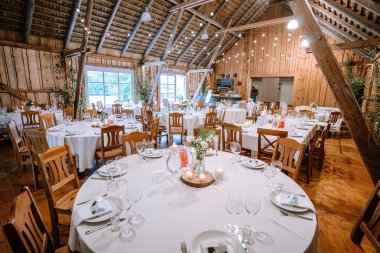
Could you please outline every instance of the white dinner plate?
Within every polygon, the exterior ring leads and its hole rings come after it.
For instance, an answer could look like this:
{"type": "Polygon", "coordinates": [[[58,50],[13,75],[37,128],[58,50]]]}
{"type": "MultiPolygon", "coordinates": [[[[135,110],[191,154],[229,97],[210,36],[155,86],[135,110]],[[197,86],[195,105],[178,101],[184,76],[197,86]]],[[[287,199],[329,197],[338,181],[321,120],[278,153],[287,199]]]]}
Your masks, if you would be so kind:
{"type": "Polygon", "coordinates": [[[215,230],[209,230],[203,232],[199,234],[193,239],[191,247],[191,252],[194,253],[202,253],[201,245],[202,243],[213,242],[217,243],[219,242],[227,246],[227,252],[235,253],[239,253],[244,252],[244,251],[237,237],[231,234],[229,234],[223,231],[215,230]]]}
{"type": "Polygon", "coordinates": [[[143,152],[143,156],[145,157],[152,158],[159,158],[163,156],[164,154],[163,152],[155,149],[151,149],[153,150],[146,150],[143,152]]]}
{"type": "Polygon", "coordinates": [[[287,205],[282,205],[281,196],[284,194],[288,194],[283,192],[276,190],[278,191],[275,191],[271,192],[270,197],[271,200],[273,204],[274,204],[281,209],[285,209],[285,210],[293,212],[304,212],[309,210],[305,208],[303,208],[295,207],[287,205]]]}
{"type": "Polygon", "coordinates": [[[247,160],[242,162],[242,165],[245,167],[252,169],[261,169],[265,167],[266,163],[260,160],[256,159],[249,159],[247,160]]]}
{"type": "MultiPolygon", "coordinates": [[[[97,170],[99,175],[105,177],[109,176],[109,172],[107,170],[105,166],[97,170]]],[[[114,177],[116,177],[124,175],[127,171],[126,169],[122,168],[118,170],[117,170],[114,175],[114,177]]]]}
{"type": "MultiPolygon", "coordinates": [[[[114,197],[101,197],[108,201],[112,208],[112,212],[108,213],[104,215],[88,219],[85,220],[86,222],[91,223],[95,223],[102,222],[108,220],[115,215],[121,211],[119,207],[121,206],[121,199],[114,197]]],[[[93,201],[89,201],[89,202],[81,207],[82,208],[90,208],[90,205],[92,205],[93,201]]]]}
{"type": "Polygon", "coordinates": [[[48,129],[47,130],[47,131],[52,132],[56,132],[61,131],[61,129],[57,127],[52,127],[48,129]]]}

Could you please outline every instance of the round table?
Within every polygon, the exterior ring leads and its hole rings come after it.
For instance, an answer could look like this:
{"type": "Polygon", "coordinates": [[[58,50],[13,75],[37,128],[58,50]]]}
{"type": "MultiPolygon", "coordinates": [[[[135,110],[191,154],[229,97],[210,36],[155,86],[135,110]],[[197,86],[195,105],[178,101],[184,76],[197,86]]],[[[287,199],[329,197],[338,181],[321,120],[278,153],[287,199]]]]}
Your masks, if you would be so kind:
{"type": "MultiPolygon", "coordinates": [[[[78,122],[74,122],[68,125],[58,125],[59,131],[52,131],[48,129],[46,132],[46,137],[50,148],[51,147],[58,146],[62,146],[68,144],[72,153],[76,155],[76,163],[79,170],[81,172],[88,168],[93,168],[94,164],[95,154],[96,150],[101,149],[101,143],[100,128],[94,128],[91,126],[93,122],[80,121],[78,122]],[[66,132],[67,131],[71,132],[70,133],[66,132]],[[74,133],[73,135],[69,134],[74,133]]],[[[125,133],[137,131],[141,131],[142,127],[141,123],[136,123],[134,128],[128,121],[117,121],[116,124],[119,125],[125,125],[125,133]]]]}
{"type": "MultiPolygon", "coordinates": [[[[21,113],[19,112],[10,112],[8,113],[0,114],[0,125],[4,125],[9,122],[13,120],[14,120],[16,124],[20,131],[22,128],[22,124],[21,113]]],[[[57,123],[61,123],[63,120],[63,113],[61,110],[58,110],[54,111],[56,117],[57,123]]],[[[47,110],[43,110],[41,114],[51,113],[51,111],[47,110]]]]}
{"type": "Polygon", "coordinates": [[[225,109],[224,123],[233,124],[240,123],[244,123],[246,119],[246,115],[247,113],[246,109],[240,108],[227,108],[229,109],[225,109]]]}
{"type": "MultiPolygon", "coordinates": [[[[279,210],[265,197],[264,188],[267,184],[267,180],[261,171],[245,168],[238,164],[232,165],[232,154],[219,152],[218,156],[205,157],[206,169],[213,172],[215,168],[222,167],[225,171],[224,182],[203,188],[192,188],[182,183],[179,178],[180,174],[172,174],[166,168],[166,158],[155,159],[153,163],[137,164],[137,155],[125,157],[122,163],[128,163],[128,172],[121,177],[128,180],[127,185],[119,186],[116,191],[108,191],[108,196],[123,197],[128,185],[138,186],[142,191],[143,198],[132,207],[131,211],[138,211],[141,215],[140,222],[133,226],[133,235],[129,240],[124,240],[119,237],[119,232],[111,232],[110,227],[105,228],[90,234],[86,235],[85,231],[95,228],[100,224],[92,225],[85,222],[81,223],[75,219],[81,206],[76,203],[100,196],[106,191],[106,181],[89,178],[82,186],[79,191],[74,204],[69,242],[71,250],[79,250],[84,253],[89,252],[180,252],[181,241],[186,242],[188,249],[191,249],[192,240],[201,232],[209,230],[223,230],[224,225],[231,223],[232,217],[225,209],[226,195],[231,192],[240,192],[243,197],[247,194],[258,194],[262,200],[260,211],[251,219],[245,211],[233,219],[235,224],[242,226],[252,223],[258,231],[265,233],[267,237],[264,242],[255,240],[253,247],[255,252],[316,252],[318,227],[315,213],[307,213],[313,221],[282,215],[279,210]]],[[[305,194],[301,187],[283,173],[279,173],[271,182],[283,183],[287,191],[305,194]]]]}

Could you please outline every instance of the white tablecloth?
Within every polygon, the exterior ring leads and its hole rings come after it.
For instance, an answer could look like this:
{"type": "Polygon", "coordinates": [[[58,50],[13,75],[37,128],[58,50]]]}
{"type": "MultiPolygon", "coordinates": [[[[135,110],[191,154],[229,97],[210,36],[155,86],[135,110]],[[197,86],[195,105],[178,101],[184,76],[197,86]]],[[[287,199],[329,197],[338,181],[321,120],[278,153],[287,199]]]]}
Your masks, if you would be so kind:
{"type": "MultiPolygon", "coordinates": [[[[76,122],[69,126],[58,125],[62,128],[62,131],[54,132],[48,130],[46,133],[46,137],[49,145],[49,147],[60,146],[68,144],[72,153],[76,155],[76,164],[80,172],[84,171],[88,168],[93,168],[95,156],[95,151],[101,149],[101,145],[100,128],[95,128],[91,127],[92,122],[79,121],[81,122],[76,122]],[[75,132],[79,134],[67,136],[65,131],[75,132]]],[[[133,128],[129,129],[127,121],[119,121],[115,124],[122,124],[126,126],[125,133],[137,131],[141,131],[141,123],[137,123],[136,126],[138,128],[133,128]]]]}
{"type": "MultiPolygon", "coordinates": [[[[225,209],[226,195],[231,192],[240,192],[243,197],[247,194],[256,194],[262,197],[261,211],[252,218],[244,211],[233,220],[237,225],[242,226],[252,223],[258,231],[265,233],[268,238],[267,244],[256,240],[253,246],[254,250],[261,253],[270,252],[316,252],[318,228],[316,217],[313,213],[306,214],[314,220],[312,221],[284,216],[279,211],[265,196],[263,188],[268,181],[261,171],[248,169],[239,165],[233,166],[231,162],[232,154],[220,152],[218,156],[206,157],[205,163],[208,170],[212,171],[219,166],[225,169],[225,178],[224,183],[203,188],[194,188],[184,185],[179,179],[179,174],[172,174],[166,170],[164,158],[155,160],[154,163],[136,164],[137,158],[136,154],[125,158],[128,163],[129,172],[122,177],[127,179],[128,183],[138,187],[142,190],[143,198],[133,206],[131,210],[137,210],[141,214],[143,222],[133,227],[133,236],[128,240],[122,240],[119,236],[119,232],[112,232],[109,227],[85,236],[84,232],[97,226],[86,223],[83,223],[77,227],[76,233],[70,233],[70,241],[80,240],[80,247],[76,249],[84,253],[91,252],[142,252],[146,253],[151,252],[169,253],[180,252],[180,243],[185,241],[189,250],[193,239],[198,234],[207,230],[223,230],[224,225],[232,222],[232,217],[225,209]]],[[[79,190],[76,201],[79,202],[88,196],[96,197],[102,191],[106,191],[106,182],[102,180],[96,180],[88,179],[79,190]]],[[[283,173],[279,173],[272,181],[285,184],[286,190],[305,194],[301,187],[283,173]]],[[[124,196],[127,186],[119,186],[118,191],[109,191],[107,196],[124,196]]],[[[74,205],[73,218],[80,206],[74,205]]]]}
{"type": "MultiPolygon", "coordinates": [[[[193,135],[194,131],[193,130],[203,126],[204,124],[205,117],[205,113],[201,112],[195,112],[192,114],[185,114],[184,117],[184,127],[187,131],[187,136],[193,135]]],[[[159,116],[161,125],[165,125],[168,133],[169,133],[169,113],[158,113],[157,115],[159,116]]]]}
{"type": "Polygon", "coordinates": [[[232,124],[243,123],[245,122],[247,113],[246,109],[240,108],[229,108],[225,110],[224,123],[232,124]]]}
{"type": "MultiPolygon", "coordinates": [[[[134,115],[137,116],[141,116],[141,107],[140,105],[128,106],[124,106],[123,104],[122,108],[123,110],[125,109],[132,110],[134,111],[134,115]]],[[[112,107],[106,107],[106,111],[108,114],[112,114],[112,107]]]]}
{"type": "MultiPolygon", "coordinates": [[[[20,131],[21,131],[22,127],[22,121],[20,112],[9,112],[11,113],[0,114],[0,125],[4,125],[10,121],[14,120],[16,123],[16,124],[20,131]]],[[[63,120],[63,112],[61,111],[56,111],[54,112],[56,117],[57,123],[61,123],[63,120]]],[[[49,113],[51,112],[47,110],[43,110],[42,113],[43,114],[49,113]]]]}

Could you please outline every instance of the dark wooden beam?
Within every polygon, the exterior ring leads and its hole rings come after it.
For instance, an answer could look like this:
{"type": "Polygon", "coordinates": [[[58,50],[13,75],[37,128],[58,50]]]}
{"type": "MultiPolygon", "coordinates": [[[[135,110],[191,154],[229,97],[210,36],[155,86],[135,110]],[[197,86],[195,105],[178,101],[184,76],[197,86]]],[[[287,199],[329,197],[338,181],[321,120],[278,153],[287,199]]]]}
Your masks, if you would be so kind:
{"type": "Polygon", "coordinates": [[[71,18],[70,21],[67,32],[64,44],[64,48],[68,48],[71,38],[76,22],[79,12],[81,4],[82,4],[82,0],[75,0],[75,2],[72,8],[71,18]]]}
{"type": "MultiPolygon", "coordinates": [[[[78,63],[77,84],[76,84],[74,104],[74,119],[78,119],[79,114],[80,110],[79,103],[82,97],[82,92],[84,92],[85,88],[84,81],[83,83],[84,75],[84,69],[86,58],[86,53],[82,52],[80,55],[78,63]]],[[[83,34],[82,44],[81,48],[87,48],[89,33],[91,29],[91,20],[94,0],[87,0],[86,16],[85,21],[85,27],[88,29],[84,29],[83,34]]]]}
{"type": "MultiPolygon", "coordinates": [[[[0,82],[0,88],[1,90],[5,90],[7,92],[23,101],[31,101],[31,99],[22,94],[17,90],[10,87],[5,84],[0,82]]],[[[37,106],[39,105],[37,104],[36,104],[37,106]]]]}
{"type": "MultiPolygon", "coordinates": [[[[141,15],[134,28],[127,40],[121,52],[121,57],[123,57],[128,49],[132,41],[141,25],[143,21],[142,20],[142,15],[141,15]]],[[[148,2],[144,8],[143,11],[148,10],[150,9],[153,3],[153,0],[148,0],[148,2]]]]}
{"type": "Polygon", "coordinates": [[[66,50],[63,52],[63,56],[66,57],[71,57],[78,56],[83,53],[86,54],[92,53],[90,51],[90,47],[86,46],[86,47],[81,46],[81,47],[74,49],[70,50],[66,50]]]}
{"type": "Polygon", "coordinates": [[[104,29],[99,42],[96,49],[96,53],[99,53],[101,48],[102,48],[104,42],[106,37],[107,37],[109,30],[110,26],[111,28],[112,23],[117,11],[119,6],[121,2],[121,0],[116,0],[113,7],[111,14],[104,29]]]}
{"type": "Polygon", "coordinates": [[[378,16],[380,16],[380,6],[379,1],[367,0],[353,0],[357,3],[363,6],[369,11],[377,15],[378,16]]]}
{"type": "Polygon", "coordinates": [[[319,64],[327,82],[333,93],[344,119],[348,126],[362,158],[373,181],[376,182],[380,179],[380,148],[375,142],[374,137],[358,104],[348,84],[340,66],[331,49],[330,45],[322,33],[318,23],[315,18],[310,6],[308,5],[307,0],[291,0],[290,5],[300,25],[301,29],[305,32],[305,36],[309,41],[310,47],[318,64],[319,64]]]}
{"type": "Polygon", "coordinates": [[[227,28],[224,30],[220,30],[223,31],[238,31],[247,30],[265,27],[287,23],[294,18],[292,17],[294,16],[289,16],[285,17],[273,19],[257,22],[243,25],[231,27],[232,28],[227,28]]]}
{"type": "Polygon", "coordinates": [[[331,46],[333,50],[341,50],[356,49],[366,47],[376,47],[380,46],[380,39],[378,38],[374,39],[364,40],[362,40],[351,41],[349,42],[332,44],[331,46]]]}
{"type": "Polygon", "coordinates": [[[380,25],[377,24],[369,20],[365,17],[364,17],[339,3],[332,0],[320,0],[319,2],[324,4],[334,10],[341,13],[343,15],[352,20],[367,30],[380,37],[380,25]]]}
{"type": "Polygon", "coordinates": [[[217,33],[215,33],[209,40],[199,51],[191,61],[189,62],[188,67],[189,69],[190,67],[201,55],[206,49],[207,51],[207,49],[213,41],[216,36],[217,33]]]}
{"type": "Polygon", "coordinates": [[[29,41],[30,34],[32,22],[33,15],[35,4],[35,0],[28,0],[27,2],[27,6],[25,20],[25,27],[23,41],[24,43],[28,43],[29,41]]]}
{"type": "Polygon", "coordinates": [[[174,12],[179,10],[182,9],[186,10],[187,9],[196,7],[210,2],[215,0],[187,0],[189,1],[185,1],[170,8],[169,12],[174,12]]]}
{"type": "Polygon", "coordinates": [[[29,44],[11,41],[4,40],[0,40],[0,46],[4,46],[15,47],[25,49],[30,49],[40,51],[44,51],[57,53],[61,53],[63,49],[64,48],[54,47],[42,46],[29,44]]]}

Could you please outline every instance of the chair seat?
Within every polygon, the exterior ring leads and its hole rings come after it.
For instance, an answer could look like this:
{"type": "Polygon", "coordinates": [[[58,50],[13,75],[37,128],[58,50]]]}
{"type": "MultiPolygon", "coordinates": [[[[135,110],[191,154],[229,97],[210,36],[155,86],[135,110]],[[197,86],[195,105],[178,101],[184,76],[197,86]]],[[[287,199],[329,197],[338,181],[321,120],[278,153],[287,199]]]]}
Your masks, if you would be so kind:
{"type": "Polygon", "coordinates": [[[55,253],[70,253],[69,247],[67,245],[62,247],[61,247],[55,250],[55,253]]]}
{"type": "Polygon", "coordinates": [[[72,212],[74,201],[78,192],[78,189],[72,189],[72,190],[65,194],[62,198],[57,201],[55,208],[57,211],[57,213],[67,214],[71,214],[72,212]]]}
{"type": "MultiPolygon", "coordinates": [[[[118,148],[110,150],[104,152],[104,156],[103,158],[107,158],[114,157],[121,155],[122,155],[122,150],[118,148]]],[[[102,153],[102,151],[96,151],[96,153],[95,153],[97,158],[102,158],[102,153]]]]}
{"type": "Polygon", "coordinates": [[[184,134],[186,130],[186,129],[179,127],[171,127],[169,130],[170,134],[184,134]]]}

